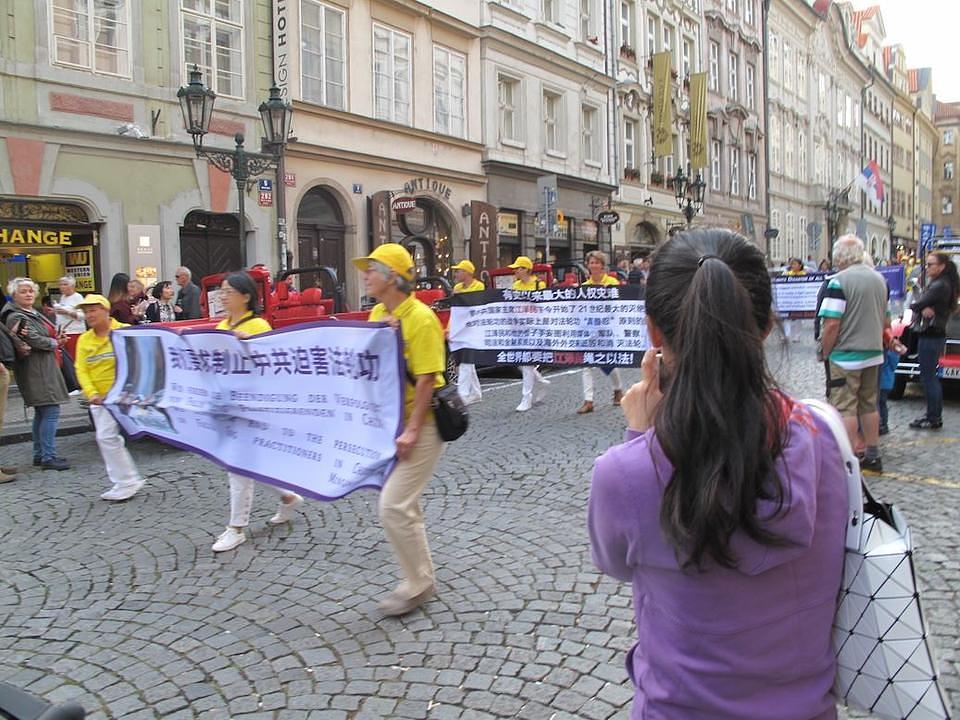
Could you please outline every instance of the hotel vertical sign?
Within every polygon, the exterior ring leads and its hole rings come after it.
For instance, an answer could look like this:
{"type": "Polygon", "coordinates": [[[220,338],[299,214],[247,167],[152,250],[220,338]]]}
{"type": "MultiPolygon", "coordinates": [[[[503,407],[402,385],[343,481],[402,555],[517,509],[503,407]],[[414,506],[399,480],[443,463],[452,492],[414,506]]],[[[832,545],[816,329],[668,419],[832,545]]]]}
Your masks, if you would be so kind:
{"type": "Polygon", "coordinates": [[[300,89],[296,80],[299,70],[299,4],[298,0],[271,0],[272,10],[272,32],[273,72],[274,80],[284,100],[300,99],[300,89]]]}

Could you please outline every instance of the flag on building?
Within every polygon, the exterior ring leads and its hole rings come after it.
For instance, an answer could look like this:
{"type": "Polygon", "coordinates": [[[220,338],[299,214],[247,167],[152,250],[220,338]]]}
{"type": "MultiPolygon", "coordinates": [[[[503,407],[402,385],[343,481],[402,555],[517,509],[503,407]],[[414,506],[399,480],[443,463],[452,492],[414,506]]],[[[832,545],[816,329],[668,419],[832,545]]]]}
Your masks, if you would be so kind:
{"type": "Polygon", "coordinates": [[[879,208],[882,206],[885,196],[885,191],[880,169],[876,162],[871,160],[867,166],[863,168],[861,172],[856,178],[855,183],[867,196],[872,203],[879,208]]]}

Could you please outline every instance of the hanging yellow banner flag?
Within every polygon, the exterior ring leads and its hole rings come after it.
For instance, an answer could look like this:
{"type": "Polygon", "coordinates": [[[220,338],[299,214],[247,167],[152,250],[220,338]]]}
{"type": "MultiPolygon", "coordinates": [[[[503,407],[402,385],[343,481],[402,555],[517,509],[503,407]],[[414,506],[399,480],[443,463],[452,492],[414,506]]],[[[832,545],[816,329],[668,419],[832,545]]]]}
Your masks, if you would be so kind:
{"type": "Polygon", "coordinates": [[[659,157],[673,155],[671,84],[671,52],[661,52],[652,55],[653,67],[653,123],[652,127],[654,150],[654,154],[659,157]]]}
{"type": "Polygon", "coordinates": [[[690,153],[689,164],[693,170],[704,168],[708,165],[707,100],[707,91],[708,77],[707,73],[698,73],[690,75],[689,97],[690,103],[690,132],[689,145],[690,153]]]}

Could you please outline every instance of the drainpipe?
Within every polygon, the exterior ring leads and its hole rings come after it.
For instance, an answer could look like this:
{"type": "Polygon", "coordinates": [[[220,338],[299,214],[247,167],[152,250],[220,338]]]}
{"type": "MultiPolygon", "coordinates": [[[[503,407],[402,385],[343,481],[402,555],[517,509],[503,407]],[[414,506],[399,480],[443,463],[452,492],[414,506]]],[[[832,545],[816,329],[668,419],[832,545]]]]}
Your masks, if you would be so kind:
{"type": "Polygon", "coordinates": [[[762,15],[762,32],[763,44],[762,63],[763,81],[761,85],[763,89],[763,101],[762,106],[764,110],[763,126],[764,130],[764,183],[766,226],[764,234],[765,244],[764,253],[769,264],[770,254],[770,239],[765,231],[771,228],[770,158],[769,133],[769,104],[768,97],[769,79],[768,75],[769,65],[768,40],[769,36],[769,13],[771,0],[763,0],[761,9],[762,15]]]}
{"type": "MultiPolygon", "coordinates": [[[[608,0],[604,5],[604,33],[607,50],[605,54],[605,71],[608,77],[612,78],[613,84],[608,93],[608,158],[611,183],[617,187],[617,196],[621,197],[621,189],[620,185],[621,171],[619,165],[619,120],[617,108],[617,87],[619,51],[616,42],[616,32],[614,18],[616,0],[608,0]]],[[[610,263],[616,262],[613,253],[612,227],[611,231],[610,263]]],[[[600,230],[598,226],[597,246],[601,246],[600,230]]]]}

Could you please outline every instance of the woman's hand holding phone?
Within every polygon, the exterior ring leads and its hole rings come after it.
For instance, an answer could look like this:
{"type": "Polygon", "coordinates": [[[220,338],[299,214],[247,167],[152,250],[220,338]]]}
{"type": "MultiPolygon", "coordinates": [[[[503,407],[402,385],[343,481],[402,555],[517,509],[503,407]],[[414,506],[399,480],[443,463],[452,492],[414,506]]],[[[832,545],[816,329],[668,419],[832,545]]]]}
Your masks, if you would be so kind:
{"type": "Polygon", "coordinates": [[[641,365],[642,379],[627,390],[621,402],[621,406],[629,428],[635,431],[644,432],[650,428],[653,424],[659,404],[663,397],[661,386],[661,355],[658,349],[650,349],[645,354],[641,365]]]}

